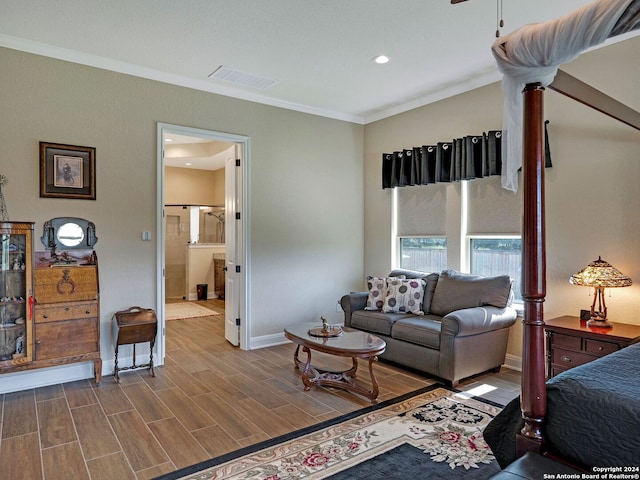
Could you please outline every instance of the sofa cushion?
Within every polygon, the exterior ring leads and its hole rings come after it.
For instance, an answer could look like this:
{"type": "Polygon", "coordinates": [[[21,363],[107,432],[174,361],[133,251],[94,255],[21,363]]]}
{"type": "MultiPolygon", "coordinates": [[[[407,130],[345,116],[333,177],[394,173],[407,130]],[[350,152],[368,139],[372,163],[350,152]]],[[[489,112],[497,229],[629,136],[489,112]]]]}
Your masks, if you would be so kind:
{"type": "Polygon", "coordinates": [[[400,277],[404,278],[413,279],[425,278],[430,274],[426,272],[419,271],[406,269],[394,269],[389,273],[388,277],[400,277]]]}
{"type": "Polygon", "coordinates": [[[433,295],[437,285],[439,278],[439,273],[431,273],[425,277],[426,283],[424,295],[423,300],[423,307],[422,309],[425,314],[431,313],[431,306],[433,295]]]}
{"type": "Polygon", "coordinates": [[[441,323],[438,316],[424,316],[420,317],[406,316],[395,322],[392,327],[391,334],[392,338],[404,341],[434,349],[439,350],[440,346],[440,337],[441,323]]]}
{"type": "Polygon", "coordinates": [[[373,333],[389,336],[391,336],[392,325],[399,320],[407,317],[407,314],[401,313],[384,313],[376,311],[371,311],[359,310],[354,312],[353,313],[351,319],[351,327],[373,333]]]}
{"type": "Polygon", "coordinates": [[[433,314],[444,316],[451,312],[462,309],[489,305],[501,308],[508,306],[511,296],[511,278],[507,275],[488,277],[460,273],[452,270],[446,270],[441,273],[433,295],[430,310],[433,314]]]}
{"type": "Polygon", "coordinates": [[[382,309],[384,313],[411,313],[419,315],[423,315],[422,307],[425,285],[424,279],[409,279],[390,277],[387,283],[387,292],[382,309]]]}

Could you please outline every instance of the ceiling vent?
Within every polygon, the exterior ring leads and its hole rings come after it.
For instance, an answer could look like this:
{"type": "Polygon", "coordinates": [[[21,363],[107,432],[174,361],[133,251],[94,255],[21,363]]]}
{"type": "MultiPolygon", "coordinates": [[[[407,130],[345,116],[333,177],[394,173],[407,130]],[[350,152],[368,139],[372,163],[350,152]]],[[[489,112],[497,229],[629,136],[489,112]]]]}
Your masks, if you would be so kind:
{"type": "Polygon", "coordinates": [[[229,67],[223,66],[219,66],[214,72],[209,75],[209,78],[220,80],[222,80],[236,84],[261,90],[264,90],[270,87],[277,82],[274,80],[239,71],[229,67]]]}

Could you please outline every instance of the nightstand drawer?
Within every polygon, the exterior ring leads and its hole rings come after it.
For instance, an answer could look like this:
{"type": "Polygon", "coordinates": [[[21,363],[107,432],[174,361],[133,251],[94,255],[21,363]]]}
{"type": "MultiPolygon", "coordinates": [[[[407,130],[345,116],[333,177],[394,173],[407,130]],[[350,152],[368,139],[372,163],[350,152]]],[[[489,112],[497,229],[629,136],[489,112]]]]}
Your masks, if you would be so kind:
{"type": "Polygon", "coordinates": [[[584,364],[594,360],[593,356],[582,353],[575,352],[556,348],[554,348],[553,353],[553,363],[562,366],[566,368],[570,368],[584,364]]]}
{"type": "Polygon", "coordinates": [[[553,343],[554,347],[561,347],[572,350],[580,351],[582,348],[582,340],[580,337],[561,334],[557,333],[553,333],[553,343]]]}
{"type": "Polygon", "coordinates": [[[585,341],[585,351],[596,354],[596,355],[603,356],[616,351],[619,349],[618,345],[613,343],[587,339],[585,341]]]}

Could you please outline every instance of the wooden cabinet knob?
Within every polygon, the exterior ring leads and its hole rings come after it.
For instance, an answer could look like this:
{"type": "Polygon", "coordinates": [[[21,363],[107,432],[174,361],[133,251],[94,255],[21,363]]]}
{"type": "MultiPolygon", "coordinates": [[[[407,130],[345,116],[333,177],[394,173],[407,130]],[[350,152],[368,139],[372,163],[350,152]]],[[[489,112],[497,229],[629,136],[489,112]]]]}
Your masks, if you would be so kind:
{"type": "Polygon", "coordinates": [[[566,356],[562,356],[561,359],[564,363],[565,362],[571,363],[571,358],[565,355],[566,356]]]}
{"type": "Polygon", "coordinates": [[[43,317],[43,318],[47,319],[48,318],[48,314],[44,314],[43,317]]]}

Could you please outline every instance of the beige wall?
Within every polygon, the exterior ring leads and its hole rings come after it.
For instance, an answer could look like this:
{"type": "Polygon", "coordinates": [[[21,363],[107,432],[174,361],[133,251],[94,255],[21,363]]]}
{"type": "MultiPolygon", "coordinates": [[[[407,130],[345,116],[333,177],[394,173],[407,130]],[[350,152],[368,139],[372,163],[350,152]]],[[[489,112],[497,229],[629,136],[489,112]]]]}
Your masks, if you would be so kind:
{"type": "Polygon", "coordinates": [[[213,200],[213,205],[225,206],[225,168],[213,171],[213,182],[212,186],[213,200]]]}
{"type": "Polygon", "coordinates": [[[224,205],[225,186],[224,183],[224,169],[213,171],[172,167],[165,167],[165,204],[170,205],[224,205]]]}
{"type": "MultiPolygon", "coordinates": [[[[548,89],[545,94],[545,116],[550,122],[549,127],[553,168],[546,171],[547,294],[544,306],[545,316],[574,315],[591,304],[590,289],[569,285],[568,278],[600,255],[637,282],[630,288],[606,290],[610,320],[640,325],[640,250],[636,247],[640,230],[640,198],[637,185],[640,178],[640,132],[548,89]]],[[[391,266],[391,190],[381,190],[381,155],[386,152],[501,128],[502,96],[498,83],[424,107],[367,125],[365,129],[365,275],[386,273],[391,266]]],[[[636,85],[640,72],[637,54],[640,48],[640,37],[582,55],[564,69],[640,111],[640,94],[636,85]]],[[[521,326],[519,322],[512,332],[508,351],[512,355],[521,356],[521,326]]],[[[501,196],[505,204],[520,200],[506,190],[501,196]]],[[[448,185],[446,194],[455,199],[458,186],[448,185]]],[[[365,286],[363,280],[353,288],[365,286]]]]}
{"type": "MultiPolygon", "coordinates": [[[[38,239],[44,221],[56,216],[77,216],[92,220],[97,226],[101,292],[102,353],[106,368],[113,357],[109,328],[113,312],[132,305],[156,306],[156,241],[141,242],[141,231],[156,232],[156,130],[158,122],[250,136],[249,172],[250,270],[252,338],[280,334],[285,324],[324,317],[337,322],[342,316],[335,311],[336,300],[346,291],[363,288],[365,274],[384,273],[391,267],[390,192],[380,189],[381,154],[395,149],[501,127],[502,95],[497,84],[364,126],[267,106],[0,48],[0,104],[4,109],[0,121],[0,171],[10,179],[3,189],[11,220],[34,221],[38,239]],[[96,147],[97,201],[39,198],[38,141],[96,147]]],[[[548,90],[545,101],[550,127],[554,168],[547,173],[547,299],[545,306],[546,315],[574,314],[591,303],[586,289],[570,286],[567,278],[599,254],[640,283],[640,257],[636,245],[640,223],[638,132],[548,90]]],[[[640,75],[636,54],[640,43],[638,38],[584,55],[567,67],[568,72],[595,80],[592,84],[640,109],[636,80],[640,75]]],[[[608,302],[611,317],[622,322],[640,323],[639,285],[614,291],[608,302]]],[[[518,332],[515,328],[509,352],[520,355],[518,332]]],[[[455,184],[446,191],[453,205],[457,194],[455,184]]],[[[0,382],[10,382],[13,374],[0,376],[0,382]]]]}
{"type": "MultiPolygon", "coordinates": [[[[362,273],[363,215],[362,182],[363,126],[248,102],[11,50],[0,48],[0,103],[3,113],[0,117],[0,170],[11,182],[3,189],[11,220],[34,221],[38,239],[44,221],[57,216],[79,216],[95,222],[99,240],[96,247],[100,262],[102,350],[106,374],[114,356],[109,330],[113,312],[134,305],[156,307],[156,240],[141,242],[141,231],[156,232],[157,122],[249,136],[252,153],[248,163],[249,187],[250,258],[251,338],[282,334],[283,327],[294,322],[319,319],[320,314],[335,322],[341,318],[335,307],[338,299],[362,273]],[[97,201],[39,198],[38,141],[96,147],[97,201]]],[[[10,381],[5,375],[0,382],[10,381]]]]}

